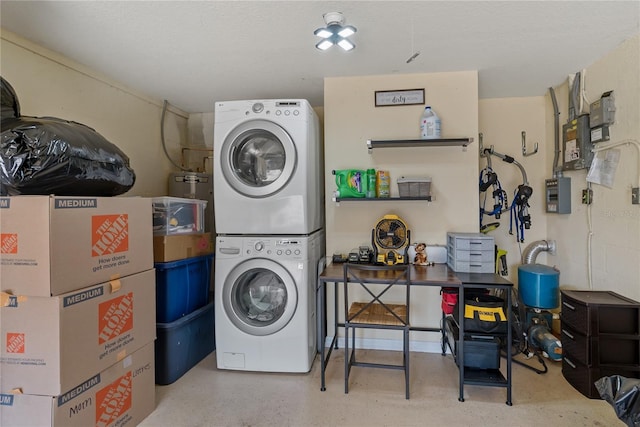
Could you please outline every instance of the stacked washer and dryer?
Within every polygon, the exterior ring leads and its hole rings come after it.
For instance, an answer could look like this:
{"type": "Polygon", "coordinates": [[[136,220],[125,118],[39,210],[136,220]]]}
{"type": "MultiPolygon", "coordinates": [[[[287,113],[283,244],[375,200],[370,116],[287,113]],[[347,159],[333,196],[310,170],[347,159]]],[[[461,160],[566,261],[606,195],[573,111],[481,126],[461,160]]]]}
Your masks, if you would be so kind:
{"type": "Polygon", "coordinates": [[[223,369],[274,372],[309,372],[316,353],[316,288],[318,271],[325,258],[324,209],[324,191],[321,141],[318,117],[306,100],[255,100],[220,102],[215,103],[214,152],[214,187],[216,242],[214,299],[217,367],[223,369]]]}

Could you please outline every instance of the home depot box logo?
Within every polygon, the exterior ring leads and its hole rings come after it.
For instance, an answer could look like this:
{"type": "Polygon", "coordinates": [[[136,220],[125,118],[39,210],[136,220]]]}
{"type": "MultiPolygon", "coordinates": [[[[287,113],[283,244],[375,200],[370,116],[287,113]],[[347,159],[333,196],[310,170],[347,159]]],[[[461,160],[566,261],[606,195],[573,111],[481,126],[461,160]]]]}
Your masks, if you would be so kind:
{"type": "Polygon", "coordinates": [[[9,233],[2,233],[0,236],[0,253],[5,254],[18,254],[18,235],[9,233]]]}
{"type": "Polygon", "coordinates": [[[5,348],[7,353],[12,353],[16,354],[21,353],[25,353],[25,333],[7,333],[6,338],[6,344],[5,348]]]}
{"type": "Polygon", "coordinates": [[[110,425],[131,408],[132,404],[132,375],[130,371],[96,393],[96,427],[105,427],[110,425]]]}
{"type": "Polygon", "coordinates": [[[128,331],[133,328],[133,291],[129,293],[102,303],[99,306],[99,320],[98,324],[99,330],[98,336],[99,344],[103,344],[128,331]]]}
{"type": "Polygon", "coordinates": [[[129,247],[129,225],[128,214],[117,214],[115,215],[100,215],[92,216],[92,257],[94,257],[128,251],[129,247]]]}

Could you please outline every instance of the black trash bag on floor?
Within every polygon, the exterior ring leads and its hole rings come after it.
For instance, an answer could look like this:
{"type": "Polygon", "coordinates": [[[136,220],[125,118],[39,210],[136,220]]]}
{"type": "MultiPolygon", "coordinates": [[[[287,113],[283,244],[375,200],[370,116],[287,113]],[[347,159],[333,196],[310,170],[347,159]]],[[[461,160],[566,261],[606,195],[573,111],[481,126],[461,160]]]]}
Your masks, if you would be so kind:
{"type": "Polygon", "coordinates": [[[129,165],[129,158],[116,146],[107,140],[92,128],[79,123],[51,117],[35,117],[21,116],[19,103],[15,91],[5,79],[1,77],[0,90],[2,106],[2,115],[0,139],[0,195],[46,195],[53,194],[63,196],[117,196],[131,189],[135,182],[135,174],[129,165]]]}
{"type": "Polygon", "coordinates": [[[640,427],[640,379],[634,378],[628,378],[618,375],[613,375],[608,377],[603,377],[595,382],[595,386],[601,397],[603,399],[612,405],[618,418],[630,427],[640,427]]]}

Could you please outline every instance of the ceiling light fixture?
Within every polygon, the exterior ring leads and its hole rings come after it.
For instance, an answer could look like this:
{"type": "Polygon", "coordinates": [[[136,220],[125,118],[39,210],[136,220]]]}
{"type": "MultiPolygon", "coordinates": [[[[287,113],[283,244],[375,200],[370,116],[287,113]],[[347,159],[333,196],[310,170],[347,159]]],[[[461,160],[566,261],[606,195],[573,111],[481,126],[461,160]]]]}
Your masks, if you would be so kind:
{"type": "Polygon", "coordinates": [[[357,29],[352,26],[344,26],[344,15],[340,12],[330,12],[323,15],[326,27],[316,29],[313,34],[324,39],[316,44],[316,48],[323,51],[329,49],[331,46],[336,45],[340,46],[344,51],[349,51],[355,48],[355,44],[354,44],[346,38],[356,33],[357,29]]]}

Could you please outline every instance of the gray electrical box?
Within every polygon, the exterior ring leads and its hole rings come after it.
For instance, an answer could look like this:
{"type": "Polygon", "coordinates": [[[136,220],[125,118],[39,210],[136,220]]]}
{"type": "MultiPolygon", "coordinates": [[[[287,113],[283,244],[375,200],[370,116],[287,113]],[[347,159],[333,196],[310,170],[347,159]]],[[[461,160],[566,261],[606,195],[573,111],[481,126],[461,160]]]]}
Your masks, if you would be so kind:
{"type": "Polygon", "coordinates": [[[590,115],[589,117],[590,127],[593,128],[603,125],[610,125],[614,123],[615,117],[615,102],[613,94],[613,91],[609,91],[602,94],[600,99],[590,104],[590,115]]]}
{"type": "Polygon", "coordinates": [[[589,123],[589,114],[584,114],[568,123],[563,126],[563,170],[576,170],[589,168],[593,159],[591,137],[589,123]]]}
{"type": "Polygon", "coordinates": [[[590,104],[590,110],[589,121],[591,130],[590,133],[590,138],[592,143],[596,143],[610,140],[609,129],[610,125],[614,124],[615,118],[615,103],[613,93],[613,91],[609,91],[602,94],[600,99],[590,104]]]}
{"type": "Polygon", "coordinates": [[[568,177],[559,177],[545,180],[546,209],[546,213],[571,214],[571,179],[568,177]]]}

